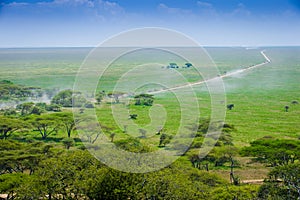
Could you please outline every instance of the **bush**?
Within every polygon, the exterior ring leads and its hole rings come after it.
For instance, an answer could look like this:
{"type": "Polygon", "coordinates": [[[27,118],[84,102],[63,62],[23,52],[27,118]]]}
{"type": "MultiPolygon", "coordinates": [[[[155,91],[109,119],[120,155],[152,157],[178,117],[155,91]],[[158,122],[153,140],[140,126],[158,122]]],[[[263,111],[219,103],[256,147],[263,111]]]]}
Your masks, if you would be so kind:
{"type": "Polygon", "coordinates": [[[74,143],[74,139],[70,138],[64,138],[62,141],[62,142],[67,150],[68,149],[71,147],[74,146],[75,142],[74,143]]]}

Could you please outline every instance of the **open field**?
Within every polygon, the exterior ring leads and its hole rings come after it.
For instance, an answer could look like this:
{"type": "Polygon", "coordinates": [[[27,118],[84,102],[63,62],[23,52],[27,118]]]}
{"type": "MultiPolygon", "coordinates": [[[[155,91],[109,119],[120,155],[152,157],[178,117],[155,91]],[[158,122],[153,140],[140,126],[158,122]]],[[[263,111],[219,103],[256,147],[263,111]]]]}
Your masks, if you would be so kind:
{"type": "MultiPolygon", "coordinates": [[[[182,67],[186,61],[173,55],[163,52],[160,56],[155,52],[149,51],[139,56],[130,55],[115,61],[103,74],[97,86],[97,92],[102,91],[106,94],[101,103],[95,105],[95,109],[86,108],[83,114],[96,114],[106,136],[116,143],[128,141],[133,137],[138,139],[138,146],[135,142],[130,148],[147,147],[145,151],[155,151],[170,147],[160,146],[161,135],[156,132],[161,128],[169,136],[175,136],[182,122],[182,115],[191,120],[186,123],[181,132],[185,132],[182,136],[174,139],[178,149],[182,148],[182,144],[190,141],[193,136],[189,131],[194,129],[194,119],[206,120],[210,118],[212,106],[212,100],[202,76],[193,68],[186,68],[170,69],[166,67],[169,63],[175,62],[182,67]],[[134,95],[138,93],[150,93],[154,93],[154,104],[150,106],[135,105],[134,95]],[[197,82],[202,84],[190,85],[194,93],[189,93],[190,87],[180,87],[173,91],[163,90],[165,85],[172,88],[197,82]],[[126,93],[117,100],[108,95],[113,90],[126,93]],[[129,114],[135,114],[139,117],[134,120],[128,118],[129,114]],[[143,65],[145,61],[152,64],[143,65]],[[194,116],[196,112],[200,116],[194,116]]],[[[231,146],[239,150],[250,145],[250,143],[262,138],[289,139],[298,141],[300,137],[300,104],[292,104],[292,101],[300,102],[300,87],[299,83],[300,71],[300,47],[269,47],[253,49],[208,47],[206,49],[218,69],[217,74],[211,70],[209,62],[203,64],[204,70],[210,78],[217,77],[222,78],[225,89],[225,99],[219,103],[226,113],[225,124],[229,127],[234,127],[229,131],[231,146]],[[271,61],[269,64],[261,53],[263,51],[271,61]],[[225,107],[229,104],[234,104],[234,108],[230,110],[225,107]],[[285,106],[290,106],[287,113],[285,106]],[[240,70],[253,66],[245,71],[240,70]],[[241,73],[230,74],[237,71],[241,73]]],[[[44,89],[55,89],[59,90],[72,89],[78,72],[83,61],[91,49],[87,48],[45,48],[41,49],[0,49],[0,80],[9,80],[17,84],[40,87],[44,89]]],[[[244,156],[238,153],[234,157],[238,165],[235,169],[235,173],[242,182],[257,183],[262,184],[261,180],[265,179],[271,168],[261,163],[253,162],[252,157],[244,156]]],[[[46,139],[42,139],[37,131],[12,133],[11,139],[23,142],[42,141],[63,150],[63,139],[67,137],[65,131],[60,129],[52,134],[46,139]]],[[[202,136],[197,136],[192,143],[191,150],[174,163],[176,167],[189,169],[192,165],[191,160],[192,156],[200,150],[199,144],[203,142],[202,136]]],[[[219,166],[210,161],[207,166],[210,170],[209,175],[217,175],[230,183],[230,162],[226,161],[223,165],[219,166]]],[[[95,78],[97,64],[90,70],[83,71],[84,79],[87,83],[95,78]]],[[[75,130],[72,136],[75,140],[75,145],[70,148],[75,151],[83,146],[75,130]]],[[[213,152],[212,156],[218,156],[229,152],[222,152],[223,145],[217,146],[220,152],[213,152]]],[[[94,95],[89,92],[88,99],[95,103],[94,95]]],[[[71,108],[62,108],[62,112],[71,112],[71,108]]],[[[30,117],[21,116],[21,120],[30,121],[30,117]]]]}
{"type": "MultiPolygon", "coordinates": [[[[294,47],[273,47],[271,48],[266,48],[266,53],[272,61],[270,64],[229,77],[224,78],[224,82],[226,91],[227,103],[235,103],[235,109],[227,112],[226,122],[236,126],[237,132],[233,133],[235,143],[240,146],[249,144],[249,142],[267,135],[273,135],[280,137],[298,137],[300,134],[299,116],[300,108],[296,105],[292,105],[289,113],[284,112],[284,106],[290,104],[292,100],[300,100],[300,85],[298,84],[300,75],[300,60],[299,56],[300,48],[294,47]]],[[[89,48],[47,48],[43,49],[0,49],[0,64],[1,72],[0,79],[7,79],[19,84],[23,84],[29,86],[36,86],[44,88],[59,88],[61,89],[72,88],[76,74],[84,58],[91,49],[89,48]]],[[[259,52],[263,49],[227,48],[223,48],[212,47],[206,49],[216,64],[220,72],[224,71],[231,72],[249,66],[264,62],[264,58],[259,52]]],[[[201,115],[201,117],[209,117],[210,107],[210,97],[206,90],[205,85],[194,86],[198,97],[201,115]]],[[[99,90],[106,90],[113,89],[113,84],[119,77],[120,72],[115,71],[119,67],[114,67],[112,71],[105,74],[102,83],[100,80],[99,90]]],[[[170,108],[176,106],[176,102],[170,93],[160,94],[155,102],[170,108]]],[[[137,82],[142,82],[145,76],[133,73],[130,77],[137,77],[137,82]]],[[[122,68],[122,61],[128,65],[128,59],[122,59],[117,64],[122,68]]],[[[163,71],[162,75],[167,76],[169,72],[165,69],[159,69],[163,71]]],[[[192,73],[184,69],[179,69],[179,73],[192,73]]],[[[171,62],[176,58],[169,54],[171,62]]],[[[145,123],[140,121],[145,118],[138,120],[138,123],[145,123]]],[[[103,117],[109,121],[110,117],[103,117]]],[[[184,74],[188,77],[192,76],[188,74],[184,74]]],[[[188,81],[194,82],[193,78],[188,81]]],[[[168,129],[173,130],[170,125],[168,129]]],[[[149,73],[145,70],[145,74],[149,73]]]]}

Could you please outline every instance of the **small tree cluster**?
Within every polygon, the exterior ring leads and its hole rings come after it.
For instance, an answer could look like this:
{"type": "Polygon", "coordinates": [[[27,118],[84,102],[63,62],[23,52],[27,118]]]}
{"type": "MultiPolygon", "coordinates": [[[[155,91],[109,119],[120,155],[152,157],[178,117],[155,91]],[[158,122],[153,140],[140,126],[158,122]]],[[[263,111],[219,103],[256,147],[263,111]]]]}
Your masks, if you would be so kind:
{"type": "Polygon", "coordinates": [[[140,94],[138,95],[137,95],[134,97],[135,101],[135,105],[153,106],[151,105],[153,105],[154,99],[153,95],[149,94],[140,94]]]}

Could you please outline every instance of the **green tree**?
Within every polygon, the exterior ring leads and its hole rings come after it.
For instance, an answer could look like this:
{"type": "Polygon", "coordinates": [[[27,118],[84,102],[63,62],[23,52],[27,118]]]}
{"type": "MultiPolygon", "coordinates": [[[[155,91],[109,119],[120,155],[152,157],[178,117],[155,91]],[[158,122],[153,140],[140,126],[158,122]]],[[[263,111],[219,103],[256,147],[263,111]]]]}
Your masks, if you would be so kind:
{"type": "Polygon", "coordinates": [[[80,123],[87,120],[88,119],[83,116],[78,116],[74,118],[73,115],[73,113],[69,112],[64,112],[60,113],[57,113],[53,115],[61,124],[64,128],[67,133],[67,135],[70,139],[72,133],[80,123]]]}
{"type": "Polygon", "coordinates": [[[141,143],[139,139],[131,137],[129,137],[129,138],[116,141],[115,140],[115,145],[119,148],[123,150],[133,152],[140,153],[149,152],[150,150],[150,148],[142,143],[141,143]]]}
{"type": "Polygon", "coordinates": [[[153,106],[151,105],[153,105],[154,99],[153,95],[149,94],[141,94],[134,96],[135,101],[135,105],[153,106]]]}
{"type": "Polygon", "coordinates": [[[298,163],[293,163],[295,164],[291,164],[280,166],[278,166],[271,170],[269,174],[269,179],[265,180],[264,184],[261,186],[258,195],[259,199],[298,199],[300,196],[300,164],[298,163]]]}
{"type": "Polygon", "coordinates": [[[258,189],[259,186],[255,185],[244,185],[242,186],[222,186],[212,190],[211,193],[210,197],[207,199],[214,200],[253,200],[257,199],[257,195],[258,189]]]}
{"type": "Polygon", "coordinates": [[[27,123],[21,120],[13,118],[6,117],[4,116],[0,116],[0,139],[6,139],[13,133],[17,131],[22,129],[26,129],[30,128],[30,125],[27,123]]]}
{"type": "Polygon", "coordinates": [[[32,102],[25,102],[27,103],[23,103],[18,105],[17,106],[16,108],[20,110],[21,110],[21,115],[26,115],[31,114],[32,110],[34,107],[34,103],[32,102]]]}
{"type": "Polygon", "coordinates": [[[73,91],[71,90],[65,90],[61,91],[52,98],[51,103],[51,104],[55,104],[60,105],[64,107],[72,107],[72,99],[73,91]]]}
{"type": "Polygon", "coordinates": [[[1,154],[0,161],[0,174],[11,173],[22,173],[24,172],[32,174],[37,167],[39,162],[44,158],[51,155],[51,145],[46,145],[41,142],[30,143],[30,144],[7,140],[0,140],[0,150],[1,154]]]}
{"type": "Polygon", "coordinates": [[[300,158],[300,140],[279,139],[267,138],[263,138],[250,143],[252,145],[244,148],[241,150],[241,154],[245,156],[254,156],[256,161],[263,163],[266,163],[272,166],[286,165],[290,163],[293,163],[300,158]]]}
{"type": "Polygon", "coordinates": [[[172,136],[170,135],[168,135],[164,133],[160,135],[159,146],[159,147],[163,147],[167,144],[171,142],[172,136]]]}
{"type": "Polygon", "coordinates": [[[60,122],[54,114],[46,114],[44,115],[38,116],[34,116],[30,118],[29,117],[29,121],[34,128],[35,128],[34,131],[38,131],[42,137],[42,139],[45,139],[50,135],[57,132],[61,124],[60,123],[60,122]]]}
{"type": "Polygon", "coordinates": [[[100,92],[96,94],[96,98],[95,98],[98,104],[100,104],[104,98],[105,96],[105,92],[101,91],[103,92],[100,92]]]}
{"type": "Polygon", "coordinates": [[[105,129],[107,127],[103,126],[100,126],[100,124],[96,122],[97,123],[88,121],[87,122],[82,124],[83,125],[77,126],[76,125],[76,129],[80,131],[80,135],[82,139],[82,141],[85,141],[91,144],[94,144],[97,140],[100,135],[103,134],[101,129],[105,129]]]}
{"type": "Polygon", "coordinates": [[[17,189],[28,179],[29,179],[29,175],[21,173],[14,173],[12,174],[4,174],[0,176],[0,189],[1,193],[5,193],[8,194],[7,199],[14,199],[14,196],[17,189]]]}

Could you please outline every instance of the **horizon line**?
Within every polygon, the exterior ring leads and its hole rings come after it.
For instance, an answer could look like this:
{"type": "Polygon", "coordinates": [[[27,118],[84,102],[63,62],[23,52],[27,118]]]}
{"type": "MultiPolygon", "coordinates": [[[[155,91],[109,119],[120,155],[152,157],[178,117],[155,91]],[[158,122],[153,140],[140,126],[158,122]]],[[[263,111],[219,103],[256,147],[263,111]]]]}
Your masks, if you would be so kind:
{"type": "MultiPolygon", "coordinates": [[[[214,47],[219,48],[225,47],[226,48],[258,48],[277,47],[300,47],[300,45],[256,45],[234,45],[203,45],[198,47],[210,48],[214,47]]],[[[1,47],[0,45],[0,49],[34,49],[59,48],[98,48],[98,46],[13,46],[1,47]]],[[[114,47],[112,48],[118,48],[118,46],[112,46],[114,47]]],[[[119,46],[120,47],[127,47],[125,46],[119,46]]],[[[180,47],[182,46],[177,46],[180,47]]],[[[103,47],[105,47],[104,45],[103,47]]],[[[174,47],[176,47],[175,45],[174,47]]]]}

